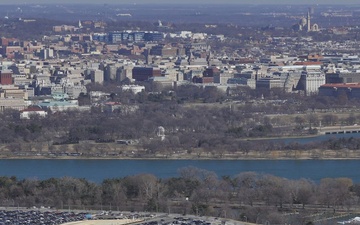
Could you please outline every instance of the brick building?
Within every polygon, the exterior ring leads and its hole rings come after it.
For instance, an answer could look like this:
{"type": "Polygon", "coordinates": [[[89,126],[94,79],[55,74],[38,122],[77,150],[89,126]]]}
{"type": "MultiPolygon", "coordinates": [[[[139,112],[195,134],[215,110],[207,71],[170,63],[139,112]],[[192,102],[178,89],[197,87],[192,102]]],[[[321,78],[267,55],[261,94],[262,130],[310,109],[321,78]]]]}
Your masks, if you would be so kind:
{"type": "Polygon", "coordinates": [[[10,71],[0,71],[0,84],[3,85],[9,85],[13,84],[12,72],[10,71]]]}
{"type": "Polygon", "coordinates": [[[347,96],[347,98],[351,99],[352,98],[360,98],[360,83],[338,83],[336,84],[325,84],[319,87],[319,95],[324,96],[338,97],[342,95],[347,96]]]}

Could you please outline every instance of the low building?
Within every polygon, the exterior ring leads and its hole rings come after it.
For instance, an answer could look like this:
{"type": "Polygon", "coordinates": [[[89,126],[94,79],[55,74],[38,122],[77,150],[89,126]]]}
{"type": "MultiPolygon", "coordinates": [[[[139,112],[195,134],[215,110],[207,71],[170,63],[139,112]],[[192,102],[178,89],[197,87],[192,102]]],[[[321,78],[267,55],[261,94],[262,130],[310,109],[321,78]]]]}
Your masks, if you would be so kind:
{"type": "Polygon", "coordinates": [[[26,108],[26,101],[25,103],[24,99],[8,98],[0,98],[0,111],[4,111],[5,109],[9,109],[22,110],[26,108]]]}
{"type": "Polygon", "coordinates": [[[28,94],[27,90],[23,89],[19,89],[14,87],[13,89],[1,89],[0,92],[0,97],[3,98],[8,98],[23,99],[27,100],[28,98],[28,94]]]}
{"type": "Polygon", "coordinates": [[[255,79],[239,78],[229,78],[227,82],[227,84],[236,84],[249,86],[251,89],[255,89],[256,87],[256,81],[255,79]]]}
{"type": "Polygon", "coordinates": [[[106,103],[102,105],[102,111],[106,113],[112,113],[116,112],[119,113],[123,115],[125,115],[133,113],[138,110],[139,107],[136,105],[126,105],[122,104],[119,102],[114,102],[110,101],[112,102],[106,102],[106,103]]]}
{"type": "Polygon", "coordinates": [[[136,85],[124,85],[120,87],[123,89],[121,90],[126,91],[130,91],[134,93],[135,94],[139,93],[143,91],[145,91],[145,87],[144,86],[136,85]]]}
{"type": "Polygon", "coordinates": [[[214,83],[225,84],[227,84],[229,79],[233,78],[233,74],[229,73],[222,73],[218,74],[215,74],[214,77],[214,83]]]}
{"type": "Polygon", "coordinates": [[[103,112],[108,113],[114,113],[112,112],[119,110],[119,112],[122,105],[120,102],[106,102],[103,106],[103,112]]]}
{"type": "Polygon", "coordinates": [[[36,115],[40,117],[45,117],[47,116],[47,112],[41,108],[37,106],[31,106],[25,109],[20,111],[20,119],[30,119],[30,117],[36,115]]]}
{"type": "Polygon", "coordinates": [[[280,88],[284,88],[285,83],[285,79],[281,79],[280,77],[264,77],[266,78],[262,78],[256,81],[256,89],[265,89],[280,88]]]}
{"type": "Polygon", "coordinates": [[[338,72],[334,73],[327,73],[326,76],[326,83],[356,83],[360,82],[360,73],[345,73],[338,72]]]}
{"type": "Polygon", "coordinates": [[[79,108],[77,100],[65,101],[58,101],[54,100],[52,101],[46,100],[48,101],[45,101],[38,103],[39,106],[44,109],[49,109],[54,112],[57,111],[64,111],[68,110],[77,109],[79,108]]]}
{"type": "Polygon", "coordinates": [[[360,83],[338,83],[336,84],[325,84],[319,87],[319,95],[324,96],[334,97],[338,97],[342,95],[345,96],[350,99],[351,98],[360,98],[360,83]]]}
{"type": "Polygon", "coordinates": [[[214,83],[214,77],[194,77],[193,80],[194,83],[200,83],[204,84],[207,83],[214,83]]]}

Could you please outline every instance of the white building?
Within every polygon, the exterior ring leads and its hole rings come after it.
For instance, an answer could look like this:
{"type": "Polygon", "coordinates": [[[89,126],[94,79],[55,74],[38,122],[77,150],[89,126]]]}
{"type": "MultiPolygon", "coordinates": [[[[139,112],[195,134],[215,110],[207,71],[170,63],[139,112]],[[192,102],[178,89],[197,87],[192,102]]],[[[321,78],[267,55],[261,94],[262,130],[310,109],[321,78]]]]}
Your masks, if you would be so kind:
{"type": "Polygon", "coordinates": [[[303,71],[301,76],[300,81],[301,82],[304,89],[306,95],[308,95],[317,94],[320,86],[325,84],[325,75],[323,72],[317,71],[318,72],[313,71],[311,72],[307,71],[303,71]]]}
{"type": "Polygon", "coordinates": [[[39,107],[30,107],[26,109],[20,111],[20,119],[31,119],[29,118],[33,115],[38,115],[40,117],[45,117],[47,116],[47,112],[39,107]]]}
{"type": "Polygon", "coordinates": [[[134,93],[135,94],[139,93],[143,91],[145,91],[145,87],[144,86],[134,85],[125,85],[120,87],[123,89],[121,90],[126,91],[130,91],[134,93]]]}

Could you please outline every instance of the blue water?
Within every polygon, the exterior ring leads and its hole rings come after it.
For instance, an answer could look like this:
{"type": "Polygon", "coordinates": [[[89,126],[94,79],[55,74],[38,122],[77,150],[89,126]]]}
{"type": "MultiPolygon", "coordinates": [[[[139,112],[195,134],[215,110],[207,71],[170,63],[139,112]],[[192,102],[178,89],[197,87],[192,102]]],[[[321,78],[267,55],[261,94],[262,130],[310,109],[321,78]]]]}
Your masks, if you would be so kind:
{"type": "Polygon", "coordinates": [[[41,180],[53,177],[61,177],[68,176],[87,179],[96,182],[100,182],[107,178],[115,178],[144,173],[151,173],[161,178],[165,178],[179,176],[178,169],[190,166],[194,166],[203,169],[215,172],[219,177],[225,175],[233,176],[242,172],[251,171],[283,177],[290,179],[308,178],[317,182],[326,177],[346,177],[351,178],[355,183],[360,183],[360,170],[358,170],[360,164],[360,160],[202,160],[105,160],[40,160],[18,159],[0,159],[0,176],[15,176],[21,179],[26,178],[36,178],[41,180]]]}

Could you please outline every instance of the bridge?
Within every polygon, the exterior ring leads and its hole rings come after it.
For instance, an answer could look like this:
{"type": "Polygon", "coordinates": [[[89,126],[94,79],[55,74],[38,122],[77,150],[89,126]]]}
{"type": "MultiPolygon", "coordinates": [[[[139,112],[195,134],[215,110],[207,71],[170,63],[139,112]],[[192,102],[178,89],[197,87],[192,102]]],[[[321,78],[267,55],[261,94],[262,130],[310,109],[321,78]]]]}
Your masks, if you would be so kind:
{"type": "Polygon", "coordinates": [[[360,133],[360,130],[340,130],[338,131],[329,131],[325,132],[325,135],[334,134],[345,134],[356,133],[360,133]]]}
{"type": "Polygon", "coordinates": [[[322,127],[317,127],[319,134],[329,135],[334,134],[353,134],[360,133],[360,126],[358,125],[354,125],[352,126],[342,126],[322,127]]]}

